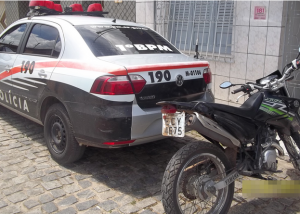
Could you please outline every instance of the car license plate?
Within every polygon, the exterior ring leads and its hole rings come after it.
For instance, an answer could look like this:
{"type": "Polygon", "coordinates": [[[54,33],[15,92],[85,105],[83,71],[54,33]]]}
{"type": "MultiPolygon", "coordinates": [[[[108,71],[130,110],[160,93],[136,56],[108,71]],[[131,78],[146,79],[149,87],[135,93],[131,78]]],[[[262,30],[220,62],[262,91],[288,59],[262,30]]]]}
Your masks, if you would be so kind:
{"type": "Polygon", "coordinates": [[[162,133],[163,136],[184,137],[185,133],[185,112],[181,112],[183,113],[179,113],[167,114],[163,113],[162,116],[163,120],[162,133]]]}

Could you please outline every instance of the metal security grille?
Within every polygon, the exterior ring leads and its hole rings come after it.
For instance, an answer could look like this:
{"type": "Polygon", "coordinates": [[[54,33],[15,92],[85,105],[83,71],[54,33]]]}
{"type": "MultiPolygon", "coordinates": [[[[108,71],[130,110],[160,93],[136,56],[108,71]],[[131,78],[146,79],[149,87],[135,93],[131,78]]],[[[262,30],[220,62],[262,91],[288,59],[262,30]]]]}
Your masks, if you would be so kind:
{"type": "MultiPolygon", "coordinates": [[[[284,49],[282,59],[282,67],[294,60],[298,54],[298,50],[300,46],[300,37],[299,33],[300,31],[300,24],[299,26],[300,18],[300,2],[298,1],[291,1],[289,2],[285,2],[287,5],[287,9],[286,13],[287,13],[286,27],[284,31],[285,32],[285,36],[284,49]]],[[[292,97],[300,99],[300,70],[293,72],[294,79],[286,82],[287,86],[289,92],[291,97],[292,97]]]]}
{"type": "Polygon", "coordinates": [[[156,30],[166,38],[174,45],[183,52],[190,55],[194,54],[196,42],[198,44],[200,56],[205,59],[216,60],[228,62],[232,62],[233,56],[232,52],[233,30],[234,2],[230,0],[214,1],[188,1],[179,0],[175,1],[156,1],[156,30]]]}
{"type": "Polygon", "coordinates": [[[116,3],[113,1],[104,1],[104,10],[108,12],[109,12],[109,14],[104,16],[106,17],[120,19],[129,21],[134,22],[136,21],[136,2],[134,1],[124,1],[121,3],[116,3]]]}

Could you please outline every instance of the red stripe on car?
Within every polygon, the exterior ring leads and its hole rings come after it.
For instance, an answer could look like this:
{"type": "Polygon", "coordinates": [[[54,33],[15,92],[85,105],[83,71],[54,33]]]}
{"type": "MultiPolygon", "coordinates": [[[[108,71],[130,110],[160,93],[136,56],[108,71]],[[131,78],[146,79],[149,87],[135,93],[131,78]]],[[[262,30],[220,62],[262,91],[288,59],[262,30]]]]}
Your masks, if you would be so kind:
{"type": "Polygon", "coordinates": [[[126,67],[128,72],[128,73],[139,72],[151,71],[160,70],[180,69],[187,68],[206,67],[210,66],[209,65],[208,62],[193,62],[191,63],[177,63],[156,65],[152,65],[134,66],[130,66],[126,67]]]}

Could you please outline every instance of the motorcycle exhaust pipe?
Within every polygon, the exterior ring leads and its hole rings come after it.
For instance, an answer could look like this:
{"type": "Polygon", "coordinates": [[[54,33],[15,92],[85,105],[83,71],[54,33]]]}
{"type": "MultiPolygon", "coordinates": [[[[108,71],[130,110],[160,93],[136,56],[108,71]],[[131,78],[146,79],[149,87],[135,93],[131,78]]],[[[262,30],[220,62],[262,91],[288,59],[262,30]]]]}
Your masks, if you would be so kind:
{"type": "Polygon", "coordinates": [[[221,143],[222,145],[233,148],[240,147],[240,142],[234,137],[215,122],[208,118],[195,112],[192,116],[193,118],[189,117],[189,127],[196,131],[200,134],[202,134],[208,137],[221,143]]]}

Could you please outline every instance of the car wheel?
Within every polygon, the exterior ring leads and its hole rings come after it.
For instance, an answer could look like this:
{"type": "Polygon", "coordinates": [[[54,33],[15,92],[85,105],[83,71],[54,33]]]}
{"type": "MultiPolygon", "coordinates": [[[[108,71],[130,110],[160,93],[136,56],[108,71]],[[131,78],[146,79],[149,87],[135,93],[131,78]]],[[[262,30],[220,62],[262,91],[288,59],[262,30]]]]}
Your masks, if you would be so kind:
{"type": "Polygon", "coordinates": [[[53,159],[60,164],[64,164],[71,163],[75,161],[80,159],[83,155],[85,150],[85,146],[80,146],[76,140],[74,136],[72,125],[68,116],[67,112],[64,107],[60,104],[53,104],[48,110],[45,117],[44,128],[44,134],[46,143],[49,150],[53,159]]]}

